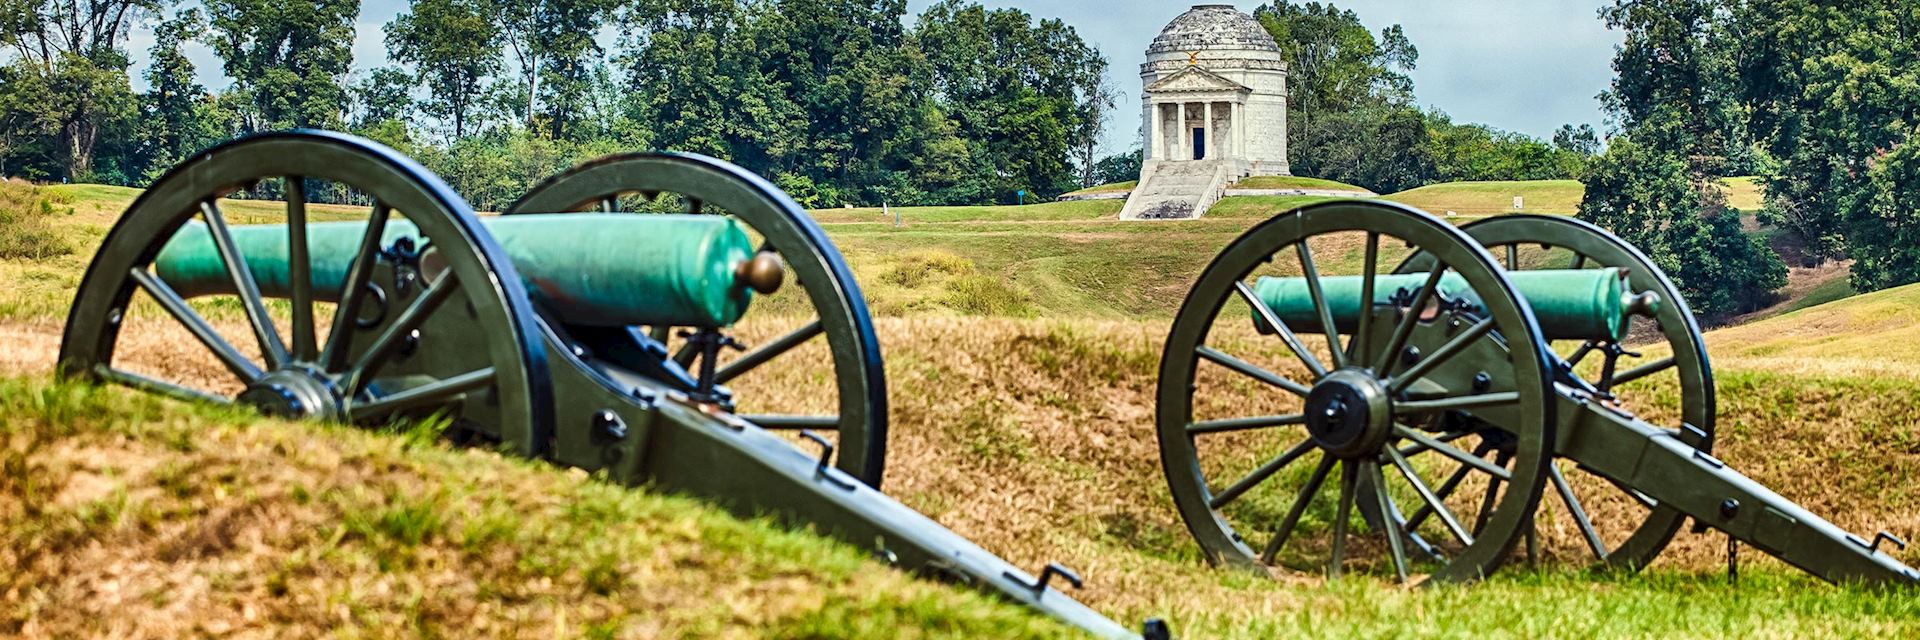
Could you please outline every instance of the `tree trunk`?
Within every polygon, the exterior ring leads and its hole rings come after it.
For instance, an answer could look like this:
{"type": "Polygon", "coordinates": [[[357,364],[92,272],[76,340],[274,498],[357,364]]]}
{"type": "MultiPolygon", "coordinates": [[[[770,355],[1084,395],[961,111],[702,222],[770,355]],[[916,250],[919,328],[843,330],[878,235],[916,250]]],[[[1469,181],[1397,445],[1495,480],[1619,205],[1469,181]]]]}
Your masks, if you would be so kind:
{"type": "Polygon", "coordinates": [[[62,130],[68,146],[68,157],[67,178],[68,182],[77,182],[85,178],[90,174],[92,157],[98,130],[97,126],[81,117],[67,124],[62,130]]]}

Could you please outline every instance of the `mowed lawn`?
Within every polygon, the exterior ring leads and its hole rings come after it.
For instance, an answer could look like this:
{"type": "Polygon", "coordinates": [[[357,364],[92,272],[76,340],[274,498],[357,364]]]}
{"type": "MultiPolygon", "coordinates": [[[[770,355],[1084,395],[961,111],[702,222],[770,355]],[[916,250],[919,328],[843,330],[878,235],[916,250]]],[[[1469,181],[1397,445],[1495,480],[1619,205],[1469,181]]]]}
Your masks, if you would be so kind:
{"type": "MultiPolygon", "coordinates": [[[[49,259],[0,261],[0,516],[0,629],[24,635],[512,635],[777,638],[1070,637],[1072,632],[993,598],[906,577],[864,559],[863,550],[720,512],[690,500],[612,487],[572,472],[440,444],[418,425],[380,433],[268,420],[107,389],[55,384],[46,375],[66,304],[98,239],[134,191],[72,186],[55,224],[74,252],[49,259]]],[[[1182,638],[1351,637],[1905,637],[1920,635],[1920,600],[1907,593],[1829,586],[1747,550],[1737,586],[1725,580],[1723,538],[1685,533],[1653,569],[1636,575],[1593,573],[1568,563],[1513,567],[1469,588],[1408,589],[1366,574],[1333,581],[1289,570],[1276,579],[1206,567],[1167,498],[1151,424],[1161,338],[1190,281],[1220,248],[1257,220],[1313,199],[1249,198],[1223,202],[1224,214],[1193,222],[1118,223],[1116,201],[1014,207],[898,209],[815,212],[849,259],[879,318],[894,406],[887,492],[1023,567],[1061,561],[1088,578],[1079,598],[1129,626],[1162,615],[1182,638]]],[[[1720,381],[1720,458],[1857,533],[1885,528],[1910,540],[1919,535],[1920,378],[1906,369],[1920,354],[1893,347],[1920,324],[1920,289],[1873,293],[1708,335],[1720,381]]],[[[1673,389],[1658,386],[1631,400],[1652,416],[1672,412],[1673,389]]],[[[1421,196],[1498,202],[1500,188],[1421,196]]],[[[274,203],[229,203],[229,209],[270,221],[274,203]]],[[[1317,248],[1328,265],[1351,264],[1353,247],[1317,248]]]]}

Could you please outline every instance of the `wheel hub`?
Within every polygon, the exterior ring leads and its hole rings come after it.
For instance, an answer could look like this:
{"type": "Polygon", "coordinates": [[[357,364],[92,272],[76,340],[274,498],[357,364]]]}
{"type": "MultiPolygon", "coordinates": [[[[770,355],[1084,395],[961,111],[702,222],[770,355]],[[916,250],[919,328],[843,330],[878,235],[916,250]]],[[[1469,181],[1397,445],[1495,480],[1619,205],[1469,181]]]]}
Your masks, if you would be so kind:
{"type": "Polygon", "coordinates": [[[296,365],[268,373],[252,384],[237,397],[240,402],[253,407],[265,415],[287,419],[322,418],[332,419],[342,415],[340,397],[330,378],[321,372],[296,365]]]}
{"type": "Polygon", "coordinates": [[[1354,458],[1378,453],[1391,436],[1392,426],[1390,401],[1385,386],[1371,375],[1361,371],[1348,369],[1331,373],[1316,384],[1306,399],[1305,412],[1308,431],[1317,445],[1335,457],[1354,458]]]}

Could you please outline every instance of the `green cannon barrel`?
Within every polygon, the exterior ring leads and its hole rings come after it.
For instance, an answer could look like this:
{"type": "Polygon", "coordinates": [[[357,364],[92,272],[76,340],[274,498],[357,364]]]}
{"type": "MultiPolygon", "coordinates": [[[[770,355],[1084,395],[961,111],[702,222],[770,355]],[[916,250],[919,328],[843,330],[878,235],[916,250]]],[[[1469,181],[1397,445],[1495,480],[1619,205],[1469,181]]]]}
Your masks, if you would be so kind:
{"type": "MultiPolygon", "coordinates": [[[[1532,309],[1547,339],[1620,340],[1626,324],[1623,319],[1633,302],[1623,297],[1623,273],[1615,269],[1511,271],[1506,275],[1532,309]]],[[[1320,331],[1319,315],[1304,277],[1260,277],[1253,288],[1257,297],[1294,331],[1320,331]]],[[[1320,279],[1338,331],[1349,332],[1357,331],[1362,285],[1361,276],[1333,276],[1320,279]]],[[[1415,292],[1426,283],[1427,273],[1378,275],[1373,294],[1375,307],[1388,304],[1399,291],[1415,292]]],[[[1449,271],[1438,283],[1439,292],[1453,299],[1465,300],[1479,307],[1481,303],[1465,279],[1449,271]]],[[[1255,326],[1265,328],[1256,312],[1255,326]]]]}
{"type": "MultiPolygon", "coordinates": [[[[506,251],[532,297],[569,324],[600,326],[651,324],[716,327],[731,325],[745,313],[752,292],[736,278],[736,268],[756,254],[750,239],[738,221],[724,216],[585,213],[484,217],[481,222],[506,251]]],[[[154,263],[155,274],[186,297],[233,293],[233,286],[206,225],[196,221],[182,228],[163,248],[154,263]]],[[[308,224],[308,244],[316,299],[336,302],[365,229],[366,222],[328,222],[308,224]]],[[[266,297],[289,297],[288,233],[284,225],[231,226],[232,236],[266,297]]],[[[392,247],[400,238],[412,238],[415,248],[425,244],[414,225],[397,217],[386,225],[382,247],[392,247]]]]}

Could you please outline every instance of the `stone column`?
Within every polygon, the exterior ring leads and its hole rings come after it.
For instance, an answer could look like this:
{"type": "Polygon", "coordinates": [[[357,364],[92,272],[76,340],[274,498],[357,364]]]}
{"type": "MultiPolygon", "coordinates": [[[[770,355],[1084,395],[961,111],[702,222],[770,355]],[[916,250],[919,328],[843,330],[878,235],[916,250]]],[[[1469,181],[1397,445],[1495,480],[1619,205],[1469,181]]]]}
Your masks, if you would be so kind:
{"type": "Polygon", "coordinates": [[[1150,102],[1150,152],[1149,160],[1165,160],[1167,155],[1165,145],[1163,130],[1164,126],[1162,109],[1162,105],[1158,101],[1150,102]]]}
{"type": "Polygon", "coordinates": [[[1245,141],[1245,112],[1244,105],[1238,101],[1231,104],[1231,119],[1233,150],[1231,155],[1237,158],[1245,158],[1246,154],[1245,141]]]}
{"type": "Polygon", "coordinates": [[[1181,102],[1181,116],[1173,122],[1173,160],[1192,160],[1194,153],[1192,146],[1194,142],[1194,134],[1191,129],[1187,129],[1187,102],[1181,102]]]}
{"type": "Polygon", "coordinates": [[[1203,159],[1215,159],[1217,155],[1216,151],[1221,147],[1215,140],[1214,117],[1214,102],[1209,101],[1204,104],[1204,116],[1203,129],[1205,133],[1203,137],[1204,148],[1202,152],[1203,159]]]}

